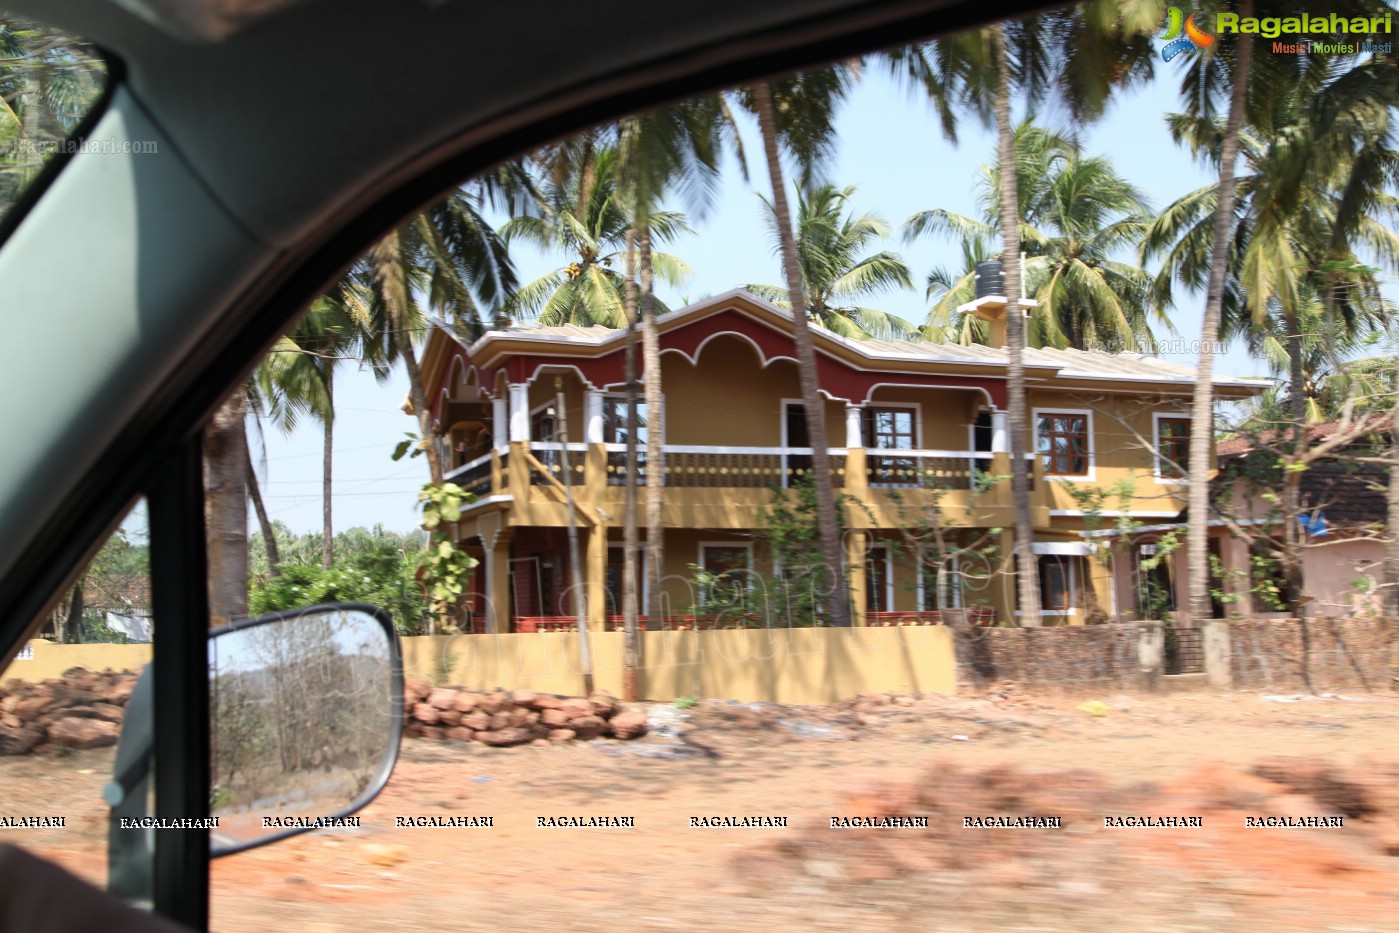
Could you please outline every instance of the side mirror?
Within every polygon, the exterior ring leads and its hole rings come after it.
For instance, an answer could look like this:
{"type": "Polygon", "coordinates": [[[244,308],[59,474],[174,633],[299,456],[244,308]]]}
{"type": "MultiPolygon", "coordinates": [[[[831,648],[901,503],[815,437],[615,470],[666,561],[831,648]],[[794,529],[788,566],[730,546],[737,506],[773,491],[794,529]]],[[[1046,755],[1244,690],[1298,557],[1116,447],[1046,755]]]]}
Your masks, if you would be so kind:
{"type": "Polygon", "coordinates": [[[372,801],[387,782],[397,758],[403,722],[403,676],[399,644],[391,619],[384,611],[365,604],[332,604],[273,614],[211,632],[209,644],[212,774],[210,815],[218,818],[218,826],[211,830],[211,858],[231,854],[343,820],[372,801]]]}

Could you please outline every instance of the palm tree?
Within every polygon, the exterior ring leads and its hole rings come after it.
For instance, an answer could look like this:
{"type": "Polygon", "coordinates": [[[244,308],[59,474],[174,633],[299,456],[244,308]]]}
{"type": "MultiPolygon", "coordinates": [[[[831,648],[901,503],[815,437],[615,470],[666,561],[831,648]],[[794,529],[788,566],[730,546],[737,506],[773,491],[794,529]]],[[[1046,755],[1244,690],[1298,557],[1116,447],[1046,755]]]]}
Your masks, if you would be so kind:
{"type": "Polygon", "coordinates": [[[0,14],[0,217],[4,216],[42,168],[46,152],[68,137],[102,94],[106,65],[97,51],[84,41],[56,33],[31,21],[0,14]]]}
{"type": "MultiPolygon", "coordinates": [[[[1203,272],[1204,237],[1211,217],[1217,254],[1211,247],[1210,276],[1219,275],[1224,332],[1248,334],[1258,349],[1282,349],[1269,336],[1285,341],[1294,454],[1302,451],[1308,414],[1308,333],[1350,339],[1362,334],[1381,312],[1373,271],[1359,262],[1355,250],[1371,252],[1391,268],[1399,268],[1399,238],[1374,215],[1397,203],[1383,188],[1399,169],[1387,105],[1354,99],[1354,76],[1372,69],[1368,62],[1351,68],[1345,60],[1323,59],[1301,71],[1286,91],[1277,89],[1247,109],[1248,127],[1224,135],[1243,155],[1248,172],[1233,183],[1226,203],[1223,184],[1207,186],[1179,199],[1151,226],[1143,250],[1165,254],[1164,276],[1197,285],[1203,272]]],[[[1223,146],[1210,122],[1188,114],[1171,117],[1172,132],[1198,155],[1211,159],[1223,146]]],[[[1302,609],[1298,529],[1288,526],[1286,554],[1289,602],[1302,609]]],[[[1288,474],[1283,512],[1296,515],[1300,507],[1300,476],[1288,474]]],[[[1322,345],[1334,365],[1345,339],[1334,339],[1322,345]]]]}
{"type": "Polygon", "coordinates": [[[342,361],[352,360],[369,365],[380,382],[387,380],[390,369],[373,338],[373,321],[354,317],[357,306],[344,301],[344,290],[337,290],[315,301],[288,336],[281,339],[272,349],[254,374],[256,392],[253,396],[255,410],[270,417],[285,433],[294,430],[301,415],[309,414],[323,425],[322,476],[322,566],[332,567],[334,542],[333,507],[334,376],[342,361]]]}
{"type": "MultiPolygon", "coordinates": [[[[1381,358],[1351,359],[1385,332],[1386,318],[1391,309],[1380,295],[1377,282],[1371,281],[1360,294],[1346,293],[1346,304],[1354,317],[1348,322],[1339,316],[1328,316],[1326,304],[1314,283],[1303,282],[1296,324],[1302,335],[1302,406],[1306,423],[1321,423],[1342,417],[1348,409],[1354,414],[1388,409],[1389,361],[1381,358]]],[[[1290,375],[1294,353],[1288,320],[1276,302],[1265,322],[1247,329],[1244,336],[1251,355],[1266,360],[1274,376],[1288,375],[1288,379],[1250,403],[1245,421],[1274,428],[1291,423],[1297,416],[1293,396],[1297,388],[1290,375]]]]}
{"type": "MultiPolygon", "coordinates": [[[[845,209],[855,189],[822,185],[807,195],[797,194],[796,246],[805,290],[805,314],[811,323],[848,338],[903,339],[916,334],[913,325],[887,312],[851,303],[869,294],[893,288],[912,288],[911,272],[898,255],[885,251],[862,256],[871,243],[888,237],[890,230],[883,220],[871,213],[857,215],[845,209]]],[[[790,311],[792,307],[787,288],[752,283],[744,288],[790,311]]],[[[764,199],[776,249],[781,250],[781,239],[772,203],[764,199]]]]}
{"type": "Polygon", "coordinates": [[[487,190],[479,183],[464,189],[458,189],[380,240],[353,266],[334,297],[352,320],[367,328],[361,343],[366,356],[387,365],[402,360],[410,384],[410,398],[419,419],[420,446],[427,458],[431,483],[441,485],[444,474],[440,452],[433,433],[431,414],[416,357],[415,342],[424,335],[428,311],[469,339],[484,333],[488,321],[500,318],[500,308],[517,285],[506,243],[478,211],[487,190]]]}
{"type": "MultiPolygon", "coordinates": [[[[614,165],[617,187],[631,217],[629,259],[635,246],[644,379],[645,406],[648,415],[646,461],[653,466],[646,474],[646,567],[649,598],[646,615],[656,624],[665,617],[661,582],[664,530],[662,509],[664,485],[663,457],[664,419],[659,338],[654,282],[654,257],[651,220],[663,195],[677,187],[697,213],[707,209],[718,181],[718,158],[725,131],[734,125],[722,96],[697,99],[622,120],[616,126],[618,156],[614,165]]],[[[627,548],[624,569],[624,649],[626,669],[624,688],[628,699],[637,699],[636,671],[640,663],[640,638],[637,624],[635,550],[627,548]]],[[[637,433],[635,395],[629,375],[628,477],[630,489],[637,475],[634,448],[637,433]]],[[[628,541],[635,543],[635,496],[629,492],[626,507],[628,541]]],[[[633,263],[628,263],[628,299],[637,299],[631,287],[633,263]]],[[[628,313],[629,323],[638,319],[636,314],[628,313]]]]}
{"type": "Polygon", "coordinates": [[[1016,512],[1015,545],[1021,624],[1036,627],[1040,622],[1038,573],[1033,552],[1033,531],[1025,450],[1028,430],[1024,378],[1024,325],[1019,310],[1021,286],[1018,188],[1016,184],[1014,137],[1010,114],[1012,93],[1020,93],[1032,108],[1053,89],[1081,122],[1100,116],[1112,91],[1144,80],[1151,73],[1152,43],[1143,40],[1160,24],[1165,5],[1154,0],[1095,0],[1069,11],[1002,23],[933,40],[917,56],[907,56],[893,64],[921,79],[948,138],[954,141],[957,111],[966,109],[997,130],[1001,200],[998,220],[1002,242],[1001,261],[1007,300],[1008,412],[1012,466],[1013,501],[1016,512]]]}
{"type": "Polygon", "coordinates": [[[218,627],[248,617],[248,573],[247,469],[249,462],[246,431],[248,404],[246,387],[239,385],[215,412],[204,433],[203,449],[207,547],[210,584],[210,627],[218,627]]]}
{"type": "MultiPolygon", "coordinates": [[[[1113,258],[1127,248],[1135,249],[1146,227],[1151,210],[1142,194],[1115,171],[1107,157],[1085,157],[1076,142],[1025,121],[1015,131],[1017,186],[1026,293],[1037,301],[1027,341],[1032,345],[1094,349],[1150,347],[1154,341],[1147,315],[1154,277],[1140,268],[1113,258]]],[[[978,185],[985,214],[980,220],[938,209],[916,213],[905,225],[906,240],[930,232],[956,237],[961,243],[965,266],[958,275],[936,268],[928,279],[929,296],[934,299],[924,334],[951,334],[956,342],[985,340],[984,334],[955,309],[975,298],[975,264],[988,258],[999,212],[1000,165],[982,166],[978,185]]],[[[1169,326],[1157,305],[1157,320],[1169,326]]],[[[1156,301],[1169,302],[1169,294],[1156,301]]]]}
{"type": "MultiPolygon", "coordinates": [[[[530,319],[544,326],[571,324],[582,326],[597,324],[613,328],[626,326],[624,276],[617,263],[625,261],[626,235],[632,224],[625,200],[618,193],[615,175],[616,149],[606,148],[594,153],[561,179],[546,178],[532,213],[513,216],[500,230],[506,244],[519,240],[570,256],[571,262],[515,289],[503,306],[508,315],[530,319]]],[[[683,214],[656,210],[649,216],[653,238],[665,243],[690,229],[683,214]]],[[[657,252],[651,257],[655,269],[668,283],[679,284],[690,272],[689,267],[672,255],[657,252]]]]}
{"type": "MultiPolygon", "coordinates": [[[[843,66],[799,73],[776,82],[759,82],[738,95],[740,102],[758,118],[772,193],[772,211],[779,240],[787,292],[793,307],[807,308],[801,265],[793,230],[781,159],[783,149],[798,163],[800,188],[808,188],[834,148],[833,113],[850,89],[851,71],[843,66]]],[[[828,619],[833,626],[850,626],[850,608],[845,581],[823,403],[818,382],[815,352],[807,316],[793,313],[793,333],[808,431],[813,450],[812,473],[817,502],[817,517],[826,574],[828,619]]]]}

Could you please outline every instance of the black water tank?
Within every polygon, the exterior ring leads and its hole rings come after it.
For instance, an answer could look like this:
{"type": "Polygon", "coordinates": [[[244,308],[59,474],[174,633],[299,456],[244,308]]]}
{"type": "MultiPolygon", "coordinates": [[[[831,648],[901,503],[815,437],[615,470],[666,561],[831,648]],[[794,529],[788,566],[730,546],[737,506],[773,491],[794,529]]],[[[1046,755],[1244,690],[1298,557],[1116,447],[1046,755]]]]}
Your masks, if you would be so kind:
{"type": "Polygon", "coordinates": [[[988,260],[976,264],[975,296],[979,299],[991,295],[998,295],[1003,296],[1005,292],[1004,278],[1000,260],[988,260]]]}

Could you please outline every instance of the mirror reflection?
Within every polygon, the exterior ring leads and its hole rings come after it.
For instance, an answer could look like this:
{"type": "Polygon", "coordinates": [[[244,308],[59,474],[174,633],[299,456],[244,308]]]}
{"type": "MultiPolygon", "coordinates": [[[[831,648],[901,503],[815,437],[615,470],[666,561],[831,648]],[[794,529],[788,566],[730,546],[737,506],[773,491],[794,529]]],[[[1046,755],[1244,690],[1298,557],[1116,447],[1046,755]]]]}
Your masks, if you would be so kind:
{"type": "Polygon", "coordinates": [[[369,801],[387,777],[396,749],[399,732],[394,700],[394,647],[385,623],[361,609],[327,608],[220,632],[210,641],[212,780],[210,813],[220,821],[211,838],[215,856],[296,830],[331,824],[369,801]]]}

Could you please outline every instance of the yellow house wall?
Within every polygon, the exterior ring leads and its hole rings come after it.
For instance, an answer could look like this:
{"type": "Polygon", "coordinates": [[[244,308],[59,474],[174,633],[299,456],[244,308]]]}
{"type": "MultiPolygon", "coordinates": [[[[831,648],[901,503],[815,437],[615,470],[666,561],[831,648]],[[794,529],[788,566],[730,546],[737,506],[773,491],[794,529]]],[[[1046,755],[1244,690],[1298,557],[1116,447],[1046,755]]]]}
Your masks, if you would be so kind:
{"type": "Polygon", "coordinates": [[[899,406],[916,405],[920,427],[920,445],[922,449],[943,450],[970,450],[972,442],[970,429],[985,398],[980,392],[973,390],[887,386],[876,389],[869,404],[876,407],[883,403],[899,406]]]}
{"type": "Polygon", "coordinates": [[[85,644],[77,645],[59,644],[43,639],[34,639],[28,642],[33,654],[32,659],[15,659],[0,676],[0,680],[15,679],[32,683],[61,677],[64,671],[75,666],[94,671],[140,671],[151,659],[153,646],[146,644],[85,644]]]}
{"type": "Polygon", "coordinates": [[[584,394],[583,385],[577,375],[572,372],[561,371],[556,373],[546,372],[539,376],[529,387],[529,404],[531,412],[542,405],[553,405],[556,400],[557,390],[554,383],[556,374],[563,379],[568,432],[570,442],[582,442],[585,438],[584,394]]]}
{"type": "MultiPolygon", "coordinates": [[[[798,371],[794,363],[779,360],[762,369],[755,351],[740,338],[719,336],[704,347],[696,367],[677,353],[663,355],[662,373],[666,405],[666,441],[671,444],[721,446],[780,446],[782,437],[781,399],[801,399],[798,371]]],[[[830,447],[845,446],[845,403],[828,401],[826,425],[830,447]]]]}
{"type": "MultiPolygon", "coordinates": [[[[864,692],[956,692],[955,655],[950,629],[940,626],[861,629],[791,629],[645,633],[642,640],[643,662],[639,687],[642,699],[667,703],[681,696],[799,704],[829,703],[864,692]]],[[[584,689],[576,634],[547,634],[421,636],[402,639],[406,676],[474,688],[522,688],[558,694],[579,694],[584,689]]],[[[622,679],[622,633],[591,633],[590,639],[595,687],[620,694],[622,679]]]]}
{"type": "MultiPolygon", "coordinates": [[[[1048,508],[1056,510],[1079,510],[1083,507],[1065,485],[1074,484],[1087,488],[1107,488],[1130,476],[1135,484],[1134,495],[1130,506],[1132,510],[1174,514],[1185,506],[1186,487],[1180,483],[1163,483],[1156,481],[1154,455],[1141,441],[1155,445],[1153,412],[1188,414],[1187,399],[1159,399],[1149,403],[1141,396],[1131,394],[1115,395],[1096,395],[1040,391],[1029,394],[1030,409],[1086,410],[1092,413],[1093,474],[1091,479],[1070,477],[1050,477],[1046,492],[1048,508]]],[[[1118,496],[1110,495],[1102,504],[1102,510],[1119,510],[1124,506],[1118,496]]],[[[1034,451],[1034,420],[1031,416],[1026,450],[1034,451]]]]}

